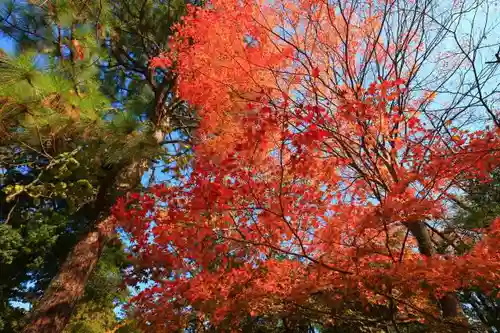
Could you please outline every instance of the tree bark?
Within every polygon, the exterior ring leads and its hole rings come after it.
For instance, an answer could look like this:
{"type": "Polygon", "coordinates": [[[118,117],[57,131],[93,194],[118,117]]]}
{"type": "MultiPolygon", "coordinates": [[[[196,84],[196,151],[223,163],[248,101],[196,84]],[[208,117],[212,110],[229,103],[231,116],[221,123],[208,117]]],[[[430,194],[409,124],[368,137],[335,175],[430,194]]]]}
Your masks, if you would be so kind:
{"type": "Polygon", "coordinates": [[[110,170],[102,182],[93,207],[84,207],[87,211],[86,217],[89,223],[89,228],[72,250],[45,292],[30,316],[30,322],[25,326],[23,333],[57,333],[62,332],[68,323],[79,299],[84,295],[86,284],[100,257],[109,235],[103,231],[110,220],[109,210],[114,201],[115,196],[110,193],[116,187],[122,191],[126,191],[138,186],[145,166],[143,161],[131,163],[124,168],[117,166],[110,170]]]}
{"type": "Polygon", "coordinates": [[[49,287],[39,302],[39,305],[33,313],[31,321],[22,332],[26,333],[49,333],[62,332],[70,320],[73,311],[78,301],[84,293],[85,287],[90,275],[95,267],[102,252],[105,241],[99,231],[96,230],[88,233],[78,242],[62,266],[59,273],[51,282],[49,287]]]}
{"type": "MultiPolygon", "coordinates": [[[[462,310],[457,297],[454,293],[448,293],[440,299],[438,301],[442,311],[443,318],[448,320],[450,319],[456,321],[458,326],[454,329],[454,332],[461,333],[465,333],[469,332],[467,320],[462,310]]],[[[411,223],[407,223],[406,226],[415,238],[416,238],[420,253],[428,257],[434,256],[435,252],[428,230],[423,222],[413,222],[411,223]]]]}

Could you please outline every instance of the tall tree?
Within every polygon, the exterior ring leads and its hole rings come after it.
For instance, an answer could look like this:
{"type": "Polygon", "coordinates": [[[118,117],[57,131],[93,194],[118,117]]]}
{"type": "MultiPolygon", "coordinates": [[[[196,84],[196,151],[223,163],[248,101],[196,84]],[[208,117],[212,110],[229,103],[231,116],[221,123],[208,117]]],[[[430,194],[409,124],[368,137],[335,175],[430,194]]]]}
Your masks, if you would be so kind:
{"type": "Polygon", "coordinates": [[[86,227],[86,220],[82,210],[86,202],[91,201],[96,191],[96,186],[103,174],[95,171],[95,161],[104,155],[94,150],[100,139],[110,128],[100,120],[105,115],[100,112],[106,109],[107,99],[98,91],[98,87],[89,79],[84,85],[87,95],[85,100],[76,95],[73,81],[65,78],[59,69],[38,69],[32,64],[36,54],[25,53],[15,59],[3,58],[1,70],[6,79],[0,88],[3,96],[2,125],[3,129],[2,148],[5,153],[2,160],[4,169],[2,189],[2,227],[6,241],[2,247],[11,256],[2,262],[2,287],[4,304],[13,299],[17,301],[33,301],[49,281],[60,258],[72,245],[76,233],[86,227]],[[89,150],[81,149],[84,137],[88,145],[89,150]],[[95,154],[97,159],[86,160],[88,154],[95,154]]]}
{"type": "Polygon", "coordinates": [[[460,1],[449,6],[435,1],[216,1],[203,9],[193,8],[179,28],[175,45],[153,64],[164,67],[176,62],[179,75],[179,95],[199,108],[200,121],[191,178],[180,186],[152,189],[150,195],[129,197],[116,207],[116,213],[136,243],[137,272],[146,271],[157,283],[135,299],[144,326],[158,331],[183,328],[188,318],[196,318],[202,329],[206,320],[216,325],[228,318],[238,321],[246,314],[277,312],[288,302],[307,304],[313,295],[333,290],[332,306],[348,299],[350,289],[358,290],[360,304],[385,305],[392,314],[382,319],[397,329],[400,323],[426,321],[454,332],[470,330],[456,293],[474,286],[488,293],[498,285],[498,228],[494,222],[470,252],[439,255],[430,230],[443,230],[442,220],[452,213],[449,206],[464,180],[486,181],[498,162],[498,118],[484,98],[489,81],[495,88],[494,69],[479,70],[476,60],[487,33],[499,25],[486,25],[464,45],[459,26],[464,21],[490,9],[487,2],[460,1]],[[448,50],[453,64],[450,70],[442,60],[448,50]],[[276,260],[276,253],[284,255],[287,260],[276,260]],[[154,205],[156,200],[168,205],[154,205]]]}

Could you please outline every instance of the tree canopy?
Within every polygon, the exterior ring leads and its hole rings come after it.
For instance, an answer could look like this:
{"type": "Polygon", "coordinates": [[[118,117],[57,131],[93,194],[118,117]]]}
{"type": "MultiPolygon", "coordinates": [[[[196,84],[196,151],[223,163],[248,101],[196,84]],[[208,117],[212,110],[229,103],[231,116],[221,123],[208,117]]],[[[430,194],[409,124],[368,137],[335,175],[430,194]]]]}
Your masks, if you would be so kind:
{"type": "Polygon", "coordinates": [[[499,79],[500,21],[494,1],[379,0],[212,0],[208,1],[162,0],[83,1],[79,0],[7,0],[0,5],[0,33],[14,43],[14,52],[0,54],[0,329],[12,333],[143,332],[497,332],[500,328],[500,219],[498,206],[500,158],[499,79]]]}
{"type": "Polygon", "coordinates": [[[471,329],[457,295],[467,290],[479,290],[495,299],[499,284],[499,219],[470,234],[447,222],[457,214],[457,204],[467,182],[489,183],[498,165],[499,129],[494,97],[487,99],[498,84],[491,68],[477,62],[487,48],[494,55],[496,46],[483,46],[493,25],[472,20],[473,28],[464,32],[461,25],[470,16],[488,12],[490,4],[464,1],[450,5],[432,1],[213,1],[206,8],[191,8],[179,27],[169,49],[152,64],[165,69],[175,63],[179,96],[198,108],[201,123],[197,131],[191,174],[180,184],[154,187],[146,194],[136,194],[120,200],[113,210],[119,224],[131,234],[136,269],[128,277],[133,283],[146,277],[156,282],[132,300],[143,327],[159,332],[179,329],[189,324],[202,331],[207,326],[235,328],[246,318],[270,315],[281,317],[303,308],[315,313],[317,321],[327,326],[336,322],[364,320],[372,327],[396,330],[410,324],[424,323],[428,329],[463,333],[471,329]],[[461,250],[444,233],[452,225],[461,242],[461,250]]]}

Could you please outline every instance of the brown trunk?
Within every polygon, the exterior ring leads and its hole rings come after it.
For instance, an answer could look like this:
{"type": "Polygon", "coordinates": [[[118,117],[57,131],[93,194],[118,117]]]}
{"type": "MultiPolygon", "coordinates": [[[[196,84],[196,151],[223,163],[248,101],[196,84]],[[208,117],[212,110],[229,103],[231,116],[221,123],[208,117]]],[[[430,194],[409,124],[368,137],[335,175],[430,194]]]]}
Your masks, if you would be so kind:
{"type": "Polygon", "coordinates": [[[55,277],[52,281],[30,316],[30,321],[24,329],[22,333],[61,333],[71,318],[72,313],[78,301],[84,294],[86,284],[98,261],[106,243],[109,231],[106,225],[109,220],[109,210],[114,201],[114,196],[110,192],[118,190],[118,193],[123,193],[134,188],[140,183],[141,177],[147,167],[147,163],[143,161],[130,162],[125,168],[116,166],[110,171],[103,180],[93,206],[84,208],[87,212],[86,216],[89,223],[89,229],[75,246],[55,277]],[[98,230],[108,230],[103,233],[98,230]]]}
{"type": "Polygon", "coordinates": [[[77,302],[84,293],[85,286],[91,273],[96,265],[102,251],[104,242],[103,238],[98,231],[93,231],[86,234],[81,241],[78,242],[69,256],[60,269],[60,273],[52,280],[50,286],[41,299],[38,306],[32,315],[31,321],[23,330],[24,333],[49,333],[62,332],[69,321],[72,313],[77,302]]]}
{"type": "Polygon", "coordinates": [[[109,209],[108,194],[110,189],[113,185],[118,171],[114,169],[103,180],[93,206],[84,207],[91,230],[84,233],[60,268],[58,273],[52,280],[49,286],[31,314],[29,323],[25,327],[22,333],[51,333],[62,332],[69,321],[72,313],[78,301],[84,294],[86,284],[102,252],[104,245],[104,238],[98,230],[99,218],[103,225],[108,217],[107,209],[109,209]]]}
{"type": "MultiPolygon", "coordinates": [[[[442,311],[443,318],[455,320],[458,326],[454,328],[454,332],[461,333],[465,333],[469,332],[467,325],[467,320],[462,312],[461,307],[456,295],[453,293],[448,293],[438,301],[442,311]]],[[[429,257],[434,255],[435,251],[428,231],[424,223],[419,222],[405,224],[415,238],[416,238],[420,253],[429,257]]]]}

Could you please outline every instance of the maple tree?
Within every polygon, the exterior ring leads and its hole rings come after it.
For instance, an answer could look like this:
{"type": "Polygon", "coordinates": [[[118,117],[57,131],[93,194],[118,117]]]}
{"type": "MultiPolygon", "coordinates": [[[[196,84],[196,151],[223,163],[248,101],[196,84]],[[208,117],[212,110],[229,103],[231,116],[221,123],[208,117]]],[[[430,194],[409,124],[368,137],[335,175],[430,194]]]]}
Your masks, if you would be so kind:
{"type": "Polygon", "coordinates": [[[474,74],[467,94],[453,89],[457,71],[481,72],[471,55],[481,48],[461,44],[456,28],[458,14],[481,10],[463,0],[441,7],[434,1],[339,1],[315,0],[279,1],[212,1],[204,8],[191,7],[172,40],[170,50],[152,61],[152,67],[176,66],[178,95],[197,107],[200,120],[190,173],[182,183],[152,187],[149,192],[123,197],[113,209],[118,225],[130,234],[131,258],[137,266],[127,277],[132,284],[150,280],[155,282],[131,301],[141,323],[156,332],[169,331],[192,325],[196,328],[227,323],[234,328],[243,317],[284,313],[297,306],[323,312],[323,322],[335,322],[349,315],[339,310],[354,297],[361,308],[380,306],[389,311],[383,320],[395,326],[409,322],[432,322],[458,333],[469,329],[455,293],[473,287],[487,294],[497,293],[500,281],[500,218],[477,233],[479,237],[463,236],[471,251],[437,252],[433,236],[440,233],[440,222],[450,217],[463,181],[489,182],[491,171],[498,167],[500,129],[494,107],[485,101],[484,83],[474,74]],[[453,70],[443,69],[444,43],[450,34],[460,51],[447,58],[456,64],[453,70]],[[443,108],[438,97],[452,93],[468,98],[455,98],[443,108]],[[469,126],[470,114],[481,111],[480,127],[469,126]],[[430,76],[425,74],[433,60],[437,60],[430,76]]]}

